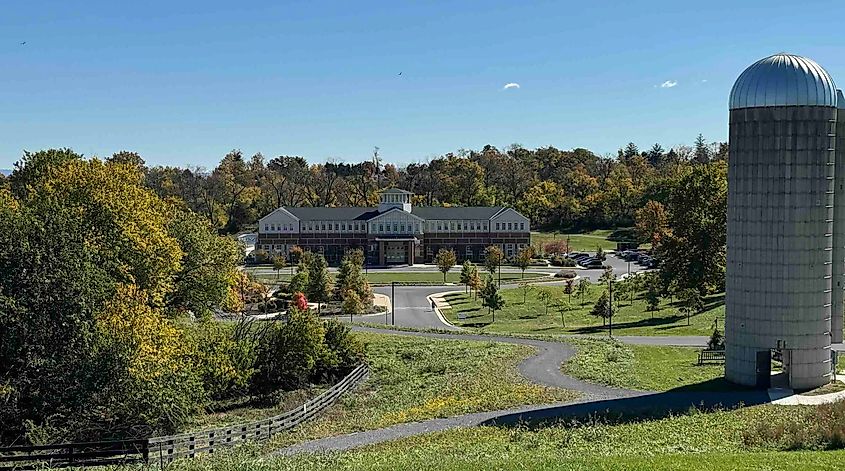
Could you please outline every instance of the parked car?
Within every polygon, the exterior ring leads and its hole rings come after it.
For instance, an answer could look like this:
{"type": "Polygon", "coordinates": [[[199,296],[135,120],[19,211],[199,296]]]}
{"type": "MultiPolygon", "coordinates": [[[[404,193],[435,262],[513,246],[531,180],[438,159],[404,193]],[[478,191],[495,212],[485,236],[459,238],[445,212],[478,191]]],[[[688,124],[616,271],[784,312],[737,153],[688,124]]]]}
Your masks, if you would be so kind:
{"type": "Polygon", "coordinates": [[[601,260],[593,259],[593,260],[586,264],[587,265],[581,265],[586,268],[591,269],[603,268],[604,266],[603,262],[601,260]]]}

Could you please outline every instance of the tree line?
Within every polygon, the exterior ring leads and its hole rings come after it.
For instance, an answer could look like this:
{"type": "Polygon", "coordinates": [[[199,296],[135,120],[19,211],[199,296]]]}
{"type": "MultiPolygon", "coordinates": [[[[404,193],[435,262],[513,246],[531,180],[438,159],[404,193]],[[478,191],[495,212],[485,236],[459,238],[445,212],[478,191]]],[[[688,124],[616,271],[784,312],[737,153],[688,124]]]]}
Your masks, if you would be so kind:
{"type": "Polygon", "coordinates": [[[113,155],[113,160],[138,166],[144,174],[144,183],[162,198],[179,197],[192,211],[205,216],[220,232],[231,233],[254,228],[259,218],[280,206],[374,206],[378,204],[378,192],[384,188],[398,187],[415,193],[414,204],[430,206],[477,206],[496,205],[514,207],[530,218],[535,228],[566,229],[629,226],[634,223],[634,212],[650,199],[658,198],[666,191],[666,183],[693,166],[727,159],[728,151],[726,143],[708,143],[700,134],[692,146],[680,145],[667,150],[658,143],[644,151],[632,142],[619,149],[616,156],[601,156],[582,148],[563,150],[550,146],[530,150],[515,144],[503,150],[488,145],[479,150],[463,149],[421,162],[400,166],[383,162],[376,147],[372,156],[357,163],[325,162],[310,164],[304,157],[283,155],[268,159],[259,153],[249,157],[237,149],[226,154],[215,168],[159,166],[147,167],[139,154],[124,151],[113,155]]]}

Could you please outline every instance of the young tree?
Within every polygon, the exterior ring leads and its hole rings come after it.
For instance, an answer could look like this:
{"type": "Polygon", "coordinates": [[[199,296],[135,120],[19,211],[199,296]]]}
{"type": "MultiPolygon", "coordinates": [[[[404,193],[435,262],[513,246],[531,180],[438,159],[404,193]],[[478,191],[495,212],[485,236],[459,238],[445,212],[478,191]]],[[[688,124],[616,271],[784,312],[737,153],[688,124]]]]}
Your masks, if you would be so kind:
{"type": "Polygon", "coordinates": [[[488,314],[492,312],[492,322],[495,322],[495,312],[504,307],[505,303],[504,299],[499,292],[498,287],[492,277],[493,276],[488,276],[481,291],[482,303],[483,306],[488,308],[488,314]]]}
{"type": "Polygon", "coordinates": [[[597,246],[597,249],[595,258],[603,262],[606,260],[606,255],[604,251],[601,246],[597,246]]]}
{"type": "Polygon", "coordinates": [[[663,289],[661,285],[660,280],[655,274],[650,274],[645,279],[646,289],[645,297],[648,308],[652,313],[652,319],[654,316],[654,311],[658,309],[661,301],[661,296],[663,289]]]}
{"type": "Polygon", "coordinates": [[[530,266],[533,255],[534,257],[533,249],[529,246],[519,251],[516,258],[516,264],[521,270],[521,277],[524,278],[524,274],[526,269],[530,266]]]}
{"type": "Polygon", "coordinates": [[[630,281],[626,278],[615,282],[613,286],[614,290],[614,296],[616,299],[623,300],[633,292],[632,286],[630,281]]]}
{"type": "Polygon", "coordinates": [[[278,281],[280,271],[287,266],[286,260],[283,254],[277,253],[273,258],[273,268],[276,273],[276,278],[278,281]]]}
{"type": "Polygon", "coordinates": [[[351,320],[353,315],[360,315],[363,311],[363,303],[355,290],[346,290],[343,295],[343,301],[341,305],[341,311],[345,314],[349,315],[351,320]]]}
{"type": "Polygon", "coordinates": [[[321,311],[321,304],[329,300],[332,292],[332,286],[333,282],[324,256],[320,254],[312,254],[308,271],[309,279],[306,293],[307,297],[313,301],[318,303],[318,315],[321,311]]]}
{"type": "Polygon", "coordinates": [[[300,265],[297,269],[296,273],[291,279],[289,286],[289,291],[293,293],[298,292],[306,293],[308,291],[309,281],[309,273],[307,267],[302,266],[300,265]]]}
{"type": "Polygon", "coordinates": [[[604,326],[606,321],[607,315],[609,308],[609,297],[606,290],[600,296],[594,305],[590,312],[591,315],[601,318],[604,326]]]}
{"type": "Polygon", "coordinates": [[[474,264],[469,260],[465,260],[462,266],[460,277],[460,282],[465,285],[465,292],[468,292],[470,284],[472,273],[475,268],[474,264]]]}
{"type": "Polygon", "coordinates": [[[569,301],[561,300],[556,304],[556,308],[560,315],[561,319],[562,327],[566,328],[565,319],[565,314],[572,309],[571,303],[569,301]]]}
{"type": "Polygon", "coordinates": [[[450,249],[441,248],[438,252],[435,258],[435,263],[443,275],[443,280],[445,284],[447,279],[447,275],[449,271],[456,263],[456,256],[454,251],[450,249]]]}
{"type": "Polygon", "coordinates": [[[347,252],[343,258],[337,275],[336,284],[337,297],[343,300],[346,291],[354,291],[358,296],[359,301],[365,306],[372,304],[373,294],[372,289],[362,270],[363,258],[363,252],[359,249],[355,249],[347,252]]]}
{"type": "Polygon", "coordinates": [[[573,279],[567,279],[565,282],[564,289],[564,293],[568,295],[568,303],[572,304],[571,303],[571,297],[574,290],[575,280],[573,279]]]}
{"type": "Polygon", "coordinates": [[[477,267],[473,266],[470,276],[469,283],[470,288],[474,291],[475,295],[475,299],[477,301],[479,292],[483,285],[483,282],[479,271],[477,267]]]}
{"type": "Polygon", "coordinates": [[[545,310],[544,315],[547,315],[549,306],[553,298],[552,292],[547,288],[542,288],[538,294],[538,298],[544,306],[545,310]]]}
{"type": "Polygon", "coordinates": [[[534,290],[534,286],[532,284],[528,283],[521,283],[518,288],[522,291],[523,297],[523,304],[525,304],[527,300],[527,296],[530,292],[534,290]]]}
{"type": "Polygon", "coordinates": [[[583,305],[585,296],[588,294],[591,284],[586,278],[581,278],[577,285],[576,293],[580,300],[580,304],[583,305]]]}
{"type": "Polygon", "coordinates": [[[611,267],[606,267],[608,268],[605,268],[600,278],[599,279],[599,283],[603,284],[607,284],[612,281],[615,280],[615,276],[611,267]]]}
{"type": "MultiPolygon", "coordinates": [[[[490,274],[494,276],[497,270],[499,270],[504,258],[504,254],[498,246],[492,245],[485,248],[485,258],[484,263],[485,267],[490,274]]],[[[499,272],[499,281],[501,281],[501,276],[499,272]]]]}
{"type": "Polygon", "coordinates": [[[689,288],[687,289],[683,289],[679,294],[679,299],[681,302],[680,311],[686,315],[687,321],[687,325],[690,325],[691,321],[691,315],[695,314],[703,310],[703,299],[699,291],[695,289],[689,288]]]}

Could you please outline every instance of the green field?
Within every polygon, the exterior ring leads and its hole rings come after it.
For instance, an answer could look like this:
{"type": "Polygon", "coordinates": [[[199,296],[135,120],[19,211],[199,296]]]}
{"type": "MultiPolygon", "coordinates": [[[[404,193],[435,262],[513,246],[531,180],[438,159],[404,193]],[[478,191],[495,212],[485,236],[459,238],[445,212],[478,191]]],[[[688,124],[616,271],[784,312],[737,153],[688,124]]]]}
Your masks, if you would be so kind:
{"type": "MultiPolygon", "coordinates": [[[[554,305],[563,301],[569,302],[570,297],[564,293],[564,286],[534,287],[523,303],[523,293],[519,288],[505,289],[501,291],[506,303],[505,308],[495,313],[495,322],[478,300],[469,295],[461,293],[447,295],[446,299],[453,308],[444,310],[443,314],[453,324],[486,332],[530,334],[606,334],[608,329],[601,324],[603,319],[590,315],[590,311],[605,287],[593,284],[583,302],[573,293],[569,307],[573,309],[563,314],[566,327],[554,305]],[[544,306],[537,296],[539,289],[549,289],[552,294],[552,302],[546,314],[544,306]],[[467,317],[459,321],[459,314],[467,317]]],[[[719,318],[719,327],[723,328],[724,312],[723,295],[713,295],[705,298],[705,310],[690,317],[688,326],[686,317],[679,312],[676,304],[663,300],[658,311],[648,312],[645,300],[639,295],[631,302],[627,299],[620,301],[619,310],[613,320],[613,335],[711,335],[715,319],[719,318]]]]}
{"type": "MultiPolygon", "coordinates": [[[[412,283],[443,283],[443,274],[439,272],[400,272],[375,272],[366,274],[366,278],[372,283],[383,284],[387,284],[391,282],[412,283]]],[[[289,269],[284,269],[278,277],[274,274],[262,274],[256,277],[261,281],[272,283],[280,281],[289,281],[291,277],[289,269]]],[[[447,283],[459,284],[460,280],[460,275],[459,271],[447,273],[447,283]]],[[[516,280],[522,277],[521,273],[504,272],[500,275],[502,280],[516,280]]],[[[526,279],[544,275],[530,272],[530,268],[525,275],[526,279]]]]}
{"type": "Polygon", "coordinates": [[[715,364],[697,365],[698,348],[637,345],[627,345],[620,342],[607,339],[567,339],[567,342],[575,345],[578,351],[575,357],[563,364],[561,370],[567,374],[591,382],[622,388],[655,391],[665,391],[675,389],[709,391],[736,390],[737,386],[730,384],[723,380],[724,366],[715,364]]]}
{"type": "Polygon", "coordinates": [[[606,238],[614,231],[609,229],[602,229],[584,233],[572,233],[568,234],[548,232],[531,232],[531,245],[540,246],[545,243],[554,240],[564,240],[569,239],[570,246],[572,251],[595,252],[599,246],[604,250],[615,250],[616,246],[616,242],[611,241],[606,238]]]}
{"type": "Polygon", "coordinates": [[[762,423],[801,423],[812,417],[807,408],[767,406],[758,406],[737,410],[706,413],[693,410],[687,414],[617,423],[596,419],[535,428],[480,427],[455,429],[397,440],[343,453],[286,457],[261,457],[255,449],[247,447],[232,453],[218,454],[195,461],[180,463],[180,469],[199,470],[238,470],[243,469],[284,470],[480,470],[672,470],[720,471],[735,470],[838,470],[845,456],[843,451],[824,451],[824,442],[809,451],[787,451],[791,445],[777,440],[756,440],[755,426],[762,423]]]}
{"type": "Polygon", "coordinates": [[[340,402],[319,418],[293,431],[276,435],[271,446],[280,446],[305,440],[383,427],[401,423],[489,410],[503,409],[519,405],[551,403],[573,399],[577,396],[575,392],[535,385],[524,379],[517,370],[518,363],[534,353],[534,349],[527,346],[488,342],[431,339],[383,334],[358,333],[368,344],[368,360],[372,371],[370,379],[356,391],[343,397],[340,402]]]}

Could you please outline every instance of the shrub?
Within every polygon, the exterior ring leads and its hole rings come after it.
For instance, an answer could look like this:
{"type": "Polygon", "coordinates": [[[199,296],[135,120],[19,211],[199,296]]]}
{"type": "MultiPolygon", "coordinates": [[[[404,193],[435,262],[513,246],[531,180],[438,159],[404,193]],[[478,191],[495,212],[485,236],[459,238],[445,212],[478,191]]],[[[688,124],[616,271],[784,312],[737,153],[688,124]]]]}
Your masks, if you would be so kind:
{"type": "Polygon", "coordinates": [[[285,324],[276,323],[263,337],[259,344],[253,380],[249,390],[255,395],[266,397],[280,390],[292,390],[304,386],[313,375],[316,363],[327,353],[324,341],[325,330],[322,323],[317,316],[308,311],[303,311],[293,308],[289,311],[289,321],[285,324]]]}
{"type": "Polygon", "coordinates": [[[715,350],[720,350],[725,348],[725,341],[724,336],[718,329],[714,329],[713,333],[708,341],[708,349],[715,350]]]}
{"type": "Polygon", "coordinates": [[[559,270],[555,275],[555,277],[559,278],[570,279],[574,279],[577,275],[575,271],[573,270],[559,270]]]}
{"type": "Polygon", "coordinates": [[[209,319],[205,319],[185,326],[185,332],[195,346],[194,361],[204,387],[210,399],[215,400],[230,398],[245,392],[253,372],[253,366],[255,361],[254,350],[250,343],[236,338],[234,325],[217,322],[209,319]]]}
{"type": "Polygon", "coordinates": [[[551,259],[551,263],[553,266],[570,267],[575,267],[576,263],[573,259],[566,257],[559,256],[555,256],[551,259]]]}
{"type": "Polygon", "coordinates": [[[325,344],[328,354],[323,357],[315,372],[317,377],[315,379],[324,381],[337,379],[344,375],[362,361],[365,355],[365,346],[351,332],[349,327],[333,319],[325,322],[325,344]]]}

